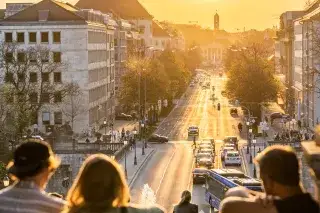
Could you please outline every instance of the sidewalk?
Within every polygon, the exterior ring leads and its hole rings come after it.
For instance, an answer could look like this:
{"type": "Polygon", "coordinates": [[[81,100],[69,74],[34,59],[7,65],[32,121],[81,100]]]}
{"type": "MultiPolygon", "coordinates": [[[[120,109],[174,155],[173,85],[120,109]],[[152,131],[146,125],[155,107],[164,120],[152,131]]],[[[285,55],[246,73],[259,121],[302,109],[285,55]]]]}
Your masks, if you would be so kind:
{"type": "MultiPolygon", "coordinates": [[[[240,149],[240,153],[242,160],[242,167],[245,174],[251,177],[254,177],[254,162],[250,163],[250,151],[248,155],[247,152],[247,146],[243,146],[241,150],[240,149]]],[[[251,149],[252,161],[256,155],[257,157],[258,151],[259,153],[259,147],[261,152],[264,148],[264,145],[262,144],[255,144],[255,150],[253,144],[251,149]]]]}
{"type": "MultiPolygon", "coordinates": [[[[127,130],[132,131],[135,126],[138,130],[138,125],[139,125],[137,121],[128,121],[116,120],[114,124],[113,131],[116,132],[120,132],[120,135],[123,128],[126,132],[127,130]]],[[[103,135],[104,135],[106,131],[108,135],[109,134],[111,133],[111,128],[109,127],[105,128],[107,129],[103,128],[98,131],[103,135]]],[[[96,137],[92,136],[87,138],[90,140],[88,141],[94,142],[96,139],[96,137]]],[[[120,137],[121,136],[116,134],[116,140],[113,142],[119,142],[120,137]]],[[[84,139],[79,143],[85,143],[84,139]]]]}
{"type": "MultiPolygon", "coordinates": [[[[149,147],[145,149],[145,155],[142,155],[142,145],[139,141],[137,144],[136,151],[137,165],[134,165],[134,163],[135,149],[129,150],[128,151],[126,155],[126,160],[127,176],[127,180],[129,187],[131,187],[138,176],[139,173],[144,166],[145,164],[151,157],[155,151],[156,150],[150,147],[149,147]]],[[[125,157],[123,157],[120,161],[119,163],[121,164],[123,171],[125,171],[125,157]]]]}

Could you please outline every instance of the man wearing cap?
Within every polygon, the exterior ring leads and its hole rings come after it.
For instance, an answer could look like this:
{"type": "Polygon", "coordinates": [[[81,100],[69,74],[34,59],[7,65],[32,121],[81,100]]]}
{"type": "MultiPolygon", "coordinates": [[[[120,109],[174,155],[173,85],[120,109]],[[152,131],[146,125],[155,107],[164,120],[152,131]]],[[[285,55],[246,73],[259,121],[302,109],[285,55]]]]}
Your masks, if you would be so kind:
{"type": "Polygon", "coordinates": [[[233,188],[226,193],[226,199],[224,199],[220,205],[220,213],[300,213],[304,212],[309,213],[320,213],[320,208],[316,201],[312,198],[310,194],[305,192],[301,186],[300,182],[299,167],[299,162],[296,155],[290,146],[273,146],[267,148],[256,157],[256,162],[260,171],[260,177],[263,183],[265,193],[261,193],[250,191],[245,188],[233,188]]]}
{"type": "Polygon", "coordinates": [[[62,211],[65,203],[63,200],[49,196],[44,190],[49,179],[60,163],[60,162],[54,155],[49,145],[45,142],[29,141],[20,145],[14,152],[13,160],[8,164],[7,169],[11,177],[15,182],[14,184],[0,191],[0,213],[22,213],[26,212],[41,213],[57,213],[62,211]]]}

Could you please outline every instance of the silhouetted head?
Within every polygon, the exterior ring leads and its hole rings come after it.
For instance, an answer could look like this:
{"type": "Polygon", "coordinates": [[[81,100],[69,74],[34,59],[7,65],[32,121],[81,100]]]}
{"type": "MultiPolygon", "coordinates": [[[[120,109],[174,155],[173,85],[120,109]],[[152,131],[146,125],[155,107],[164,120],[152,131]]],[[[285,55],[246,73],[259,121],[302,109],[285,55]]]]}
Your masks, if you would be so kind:
{"type": "Polygon", "coordinates": [[[190,191],[186,190],[184,191],[183,191],[181,196],[181,200],[179,204],[180,205],[186,203],[190,203],[191,199],[191,195],[190,191]]]}
{"type": "Polygon", "coordinates": [[[119,165],[115,161],[103,154],[95,154],[86,159],[81,168],[74,183],[68,193],[67,200],[69,202],[70,208],[69,212],[75,212],[80,209],[88,209],[92,212],[98,212],[107,210],[108,208],[115,207],[126,206],[130,198],[129,195],[129,190],[123,173],[119,165]]]}
{"type": "Polygon", "coordinates": [[[260,172],[260,177],[263,182],[264,188],[267,194],[278,196],[280,196],[280,190],[285,191],[284,189],[296,188],[300,187],[299,162],[295,153],[293,149],[289,146],[273,146],[267,148],[258,155],[255,160],[259,166],[260,172]]]}

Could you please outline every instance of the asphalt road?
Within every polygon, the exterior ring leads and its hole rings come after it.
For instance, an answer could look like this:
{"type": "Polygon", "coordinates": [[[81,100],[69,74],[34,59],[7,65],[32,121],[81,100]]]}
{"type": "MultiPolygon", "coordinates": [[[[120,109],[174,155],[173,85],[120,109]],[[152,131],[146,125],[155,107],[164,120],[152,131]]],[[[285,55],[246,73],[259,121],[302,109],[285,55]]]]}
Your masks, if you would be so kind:
{"type": "MultiPolygon", "coordinates": [[[[226,79],[215,76],[210,76],[206,81],[211,81],[211,86],[215,86],[215,92],[211,89],[203,89],[198,85],[189,88],[186,92],[186,97],[182,98],[177,106],[161,124],[156,133],[163,135],[168,136],[171,141],[167,144],[149,144],[157,150],[141,171],[131,190],[131,199],[133,203],[141,203],[141,199],[145,199],[145,194],[144,186],[148,183],[154,194],[154,198],[156,203],[164,207],[168,212],[172,212],[174,205],[178,203],[180,199],[181,192],[186,189],[191,190],[193,195],[192,202],[199,205],[199,212],[202,211],[206,213],[212,211],[208,204],[204,200],[204,196],[205,190],[203,185],[192,185],[193,153],[191,146],[192,144],[192,138],[188,138],[187,133],[188,126],[194,125],[198,126],[200,130],[200,134],[199,138],[213,138],[216,140],[222,140],[225,136],[234,135],[238,135],[237,126],[240,118],[231,116],[229,112],[231,106],[228,104],[228,100],[221,95],[224,85],[226,79]],[[219,101],[221,105],[221,111],[216,110],[216,105],[219,101]],[[214,103],[210,98],[214,94],[217,99],[214,103]]],[[[219,153],[222,143],[218,141],[216,144],[217,156],[215,162],[215,168],[219,168],[223,167],[221,162],[219,153]]],[[[241,170],[241,166],[236,168],[241,170]]]]}

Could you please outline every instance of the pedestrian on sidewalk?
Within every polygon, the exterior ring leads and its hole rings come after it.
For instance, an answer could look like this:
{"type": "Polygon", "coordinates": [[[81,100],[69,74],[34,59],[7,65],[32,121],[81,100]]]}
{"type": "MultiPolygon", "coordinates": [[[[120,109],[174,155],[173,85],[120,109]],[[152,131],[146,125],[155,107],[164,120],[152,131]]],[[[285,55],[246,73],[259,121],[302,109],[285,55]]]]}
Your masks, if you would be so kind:
{"type": "Polygon", "coordinates": [[[183,192],[181,196],[181,200],[179,204],[174,207],[173,213],[198,213],[198,205],[192,204],[190,203],[191,199],[191,195],[190,191],[186,191],[188,190],[184,191],[183,192]]]}
{"type": "Polygon", "coordinates": [[[245,188],[234,188],[226,193],[226,198],[222,201],[220,213],[299,213],[303,212],[314,213],[319,213],[320,209],[318,203],[314,200],[310,194],[305,192],[300,183],[299,166],[299,161],[293,149],[289,146],[273,146],[267,148],[257,156],[255,160],[260,169],[260,176],[262,180],[265,192],[266,193],[262,193],[251,191],[245,188]]]}
{"type": "Polygon", "coordinates": [[[163,213],[164,211],[158,207],[142,207],[130,205],[129,202],[130,197],[129,192],[129,188],[124,174],[118,163],[105,155],[101,154],[95,154],[86,159],[81,168],[67,196],[68,205],[66,206],[65,213],[139,213],[163,213]]]}
{"type": "Polygon", "coordinates": [[[54,198],[45,193],[44,190],[49,179],[55,170],[59,167],[60,161],[52,152],[50,145],[44,142],[29,141],[20,145],[14,152],[12,161],[8,165],[7,170],[13,181],[15,181],[13,185],[6,188],[0,191],[0,212],[12,213],[36,212],[41,212],[60,213],[63,209],[65,203],[62,199],[54,198]]]}

